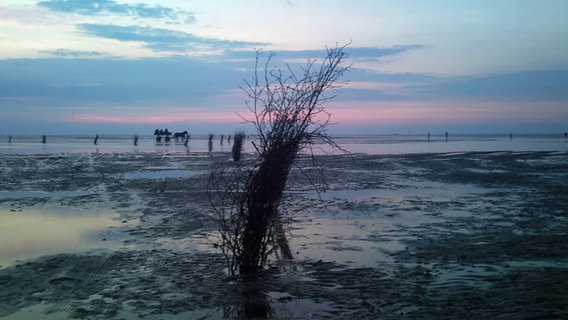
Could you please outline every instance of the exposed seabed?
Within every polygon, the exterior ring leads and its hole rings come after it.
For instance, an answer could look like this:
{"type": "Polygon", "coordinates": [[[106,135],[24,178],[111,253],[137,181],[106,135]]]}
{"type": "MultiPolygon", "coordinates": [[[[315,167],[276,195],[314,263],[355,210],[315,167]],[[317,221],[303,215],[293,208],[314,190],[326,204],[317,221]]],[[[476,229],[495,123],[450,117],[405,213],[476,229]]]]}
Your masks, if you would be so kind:
{"type": "Polygon", "coordinates": [[[148,319],[218,319],[251,318],[294,319],[457,318],[466,315],[473,318],[564,318],[568,316],[568,152],[517,152],[505,151],[380,155],[318,156],[325,170],[329,191],[317,195],[299,171],[291,172],[288,197],[282,210],[290,220],[290,242],[295,259],[284,261],[272,260],[269,268],[256,281],[244,283],[226,275],[224,257],[209,242],[216,231],[205,188],[209,173],[220,162],[230,161],[228,153],[75,153],[35,155],[1,154],[0,215],[3,220],[0,247],[0,318],[41,317],[47,319],[87,318],[148,319]]]}

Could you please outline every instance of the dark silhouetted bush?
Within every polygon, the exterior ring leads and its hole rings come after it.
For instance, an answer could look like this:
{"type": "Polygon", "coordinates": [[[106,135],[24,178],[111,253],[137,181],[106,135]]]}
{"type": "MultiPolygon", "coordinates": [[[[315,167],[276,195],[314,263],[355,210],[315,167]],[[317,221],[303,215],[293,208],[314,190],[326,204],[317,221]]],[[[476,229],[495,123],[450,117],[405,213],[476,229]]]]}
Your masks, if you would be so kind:
{"type": "Polygon", "coordinates": [[[218,244],[227,258],[230,273],[238,273],[242,276],[256,273],[263,269],[270,254],[280,251],[284,258],[292,258],[286,241],[282,218],[278,210],[281,203],[289,173],[299,154],[310,149],[316,143],[327,143],[337,147],[327,133],[327,128],[330,124],[330,114],[323,108],[323,103],[335,97],[331,92],[339,88],[342,84],[338,79],[350,68],[341,64],[346,57],[344,47],[327,48],[327,55],[320,64],[310,60],[296,72],[288,65],[285,72],[270,65],[273,54],[269,54],[264,66],[258,65],[263,52],[257,51],[255,71],[251,81],[246,81],[243,89],[248,96],[247,105],[252,114],[251,118],[242,118],[255,127],[257,138],[252,141],[258,157],[246,166],[238,165],[232,168],[221,170],[212,175],[210,190],[216,190],[209,196],[219,220],[220,240],[218,244]]]}

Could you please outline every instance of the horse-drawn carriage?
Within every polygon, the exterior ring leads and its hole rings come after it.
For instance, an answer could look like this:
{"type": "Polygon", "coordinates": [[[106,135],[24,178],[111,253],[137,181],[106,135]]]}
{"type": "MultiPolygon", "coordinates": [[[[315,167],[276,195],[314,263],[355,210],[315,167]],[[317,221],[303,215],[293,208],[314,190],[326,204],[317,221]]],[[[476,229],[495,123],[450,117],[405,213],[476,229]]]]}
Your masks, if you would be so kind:
{"type": "Polygon", "coordinates": [[[167,128],[165,129],[156,129],[154,133],[156,137],[156,142],[160,143],[161,141],[162,143],[162,137],[164,137],[164,141],[166,142],[170,142],[171,138],[172,135],[175,141],[175,142],[179,142],[180,139],[186,143],[184,143],[186,146],[189,139],[189,135],[188,131],[179,132],[175,132],[173,135],[167,128]]]}

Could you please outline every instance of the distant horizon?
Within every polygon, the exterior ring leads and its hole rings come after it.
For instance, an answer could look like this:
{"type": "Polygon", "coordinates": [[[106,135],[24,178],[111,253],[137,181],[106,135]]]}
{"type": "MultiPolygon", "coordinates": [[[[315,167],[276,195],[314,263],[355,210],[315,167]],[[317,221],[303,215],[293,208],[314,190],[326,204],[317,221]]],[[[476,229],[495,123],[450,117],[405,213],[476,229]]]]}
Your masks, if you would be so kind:
{"type": "MultiPolygon", "coordinates": [[[[499,152],[506,151],[527,152],[531,151],[568,152],[568,139],[562,134],[526,134],[518,133],[511,136],[505,133],[483,134],[449,133],[446,139],[445,132],[426,134],[338,134],[330,136],[340,148],[336,148],[322,141],[316,141],[312,148],[307,148],[305,152],[320,155],[330,155],[344,152],[374,154],[444,153],[465,152],[499,152]]],[[[195,153],[219,152],[230,153],[232,145],[227,134],[214,133],[213,144],[208,143],[209,134],[192,134],[188,143],[184,140],[157,141],[153,134],[120,134],[63,134],[46,135],[45,141],[43,135],[30,135],[9,137],[0,135],[0,154],[22,154],[45,153],[51,154],[72,153],[115,153],[128,152],[182,154],[189,156],[195,153]]],[[[257,138],[253,135],[246,139],[243,149],[245,153],[255,153],[253,143],[257,138]]]]}
{"type": "MultiPolygon", "coordinates": [[[[331,132],[327,134],[332,137],[353,137],[376,136],[414,136],[419,137],[423,136],[440,137],[444,138],[447,132],[449,137],[454,136],[502,136],[507,138],[511,135],[516,136],[556,136],[563,137],[568,131],[550,132],[522,132],[517,131],[509,132],[481,132],[439,131],[417,132],[351,132],[343,131],[341,132],[331,132]]],[[[6,138],[27,137],[25,138],[46,136],[59,137],[75,137],[94,138],[96,135],[103,139],[105,136],[112,137],[154,137],[153,132],[133,132],[129,133],[125,132],[108,132],[76,133],[70,132],[68,133],[17,133],[13,134],[1,133],[0,137],[6,138]]],[[[226,138],[233,135],[236,131],[206,131],[201,132],[189,132],[192,137],[207,138],[212,133],[217,140],[222,134],[226,138]]],[[[244,132],[248,135],[255,136],[255,132],[244,132]]]]}

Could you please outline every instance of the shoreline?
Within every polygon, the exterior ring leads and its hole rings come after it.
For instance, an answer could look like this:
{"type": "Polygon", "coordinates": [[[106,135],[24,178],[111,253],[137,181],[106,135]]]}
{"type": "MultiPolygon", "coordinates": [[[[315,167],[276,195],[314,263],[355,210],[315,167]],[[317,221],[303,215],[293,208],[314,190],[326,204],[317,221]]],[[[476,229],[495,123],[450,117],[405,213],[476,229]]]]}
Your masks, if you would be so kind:
{"type": "MultiPolygon", "coordinates": [[[[442,135],[433,135],[429,137],[425,135],[340,135],[334,138],[338,145],[352,153],[395,155],[400,154],[426,153],[474,152],[519,151],[568,151],[568,139],[558,134],[534,135],[515,135],[511,138],[507,135],[456,135],[450,135],[447,139],[442,135]]],[[[46,137],[46,142],[42,143],[41,136],[26,136],[22,138],[14,136],[9,143],[6,136],[0,143],[0,154],[54,154],[77,153],[176,153],[180,154],[218,152],[230,152],[232,145],[228,135],[214,135],[212,143],[208,144],[208,136],[192,136],[186,145],[184,141],[155,142],[155,136],[149,135],[136,136],[122,135],[99,135],[95,144],[95,136],[56,135],[46,137]]],[[[316,144],[313,149],[306,152],[314,152],[318,155],[333,154],[341,154],[341,150],[335,150],[326,145],[316,144]]],[[[245,140],[244,153],[252,153],[255,149],[250,138],[245,140]]]]}

